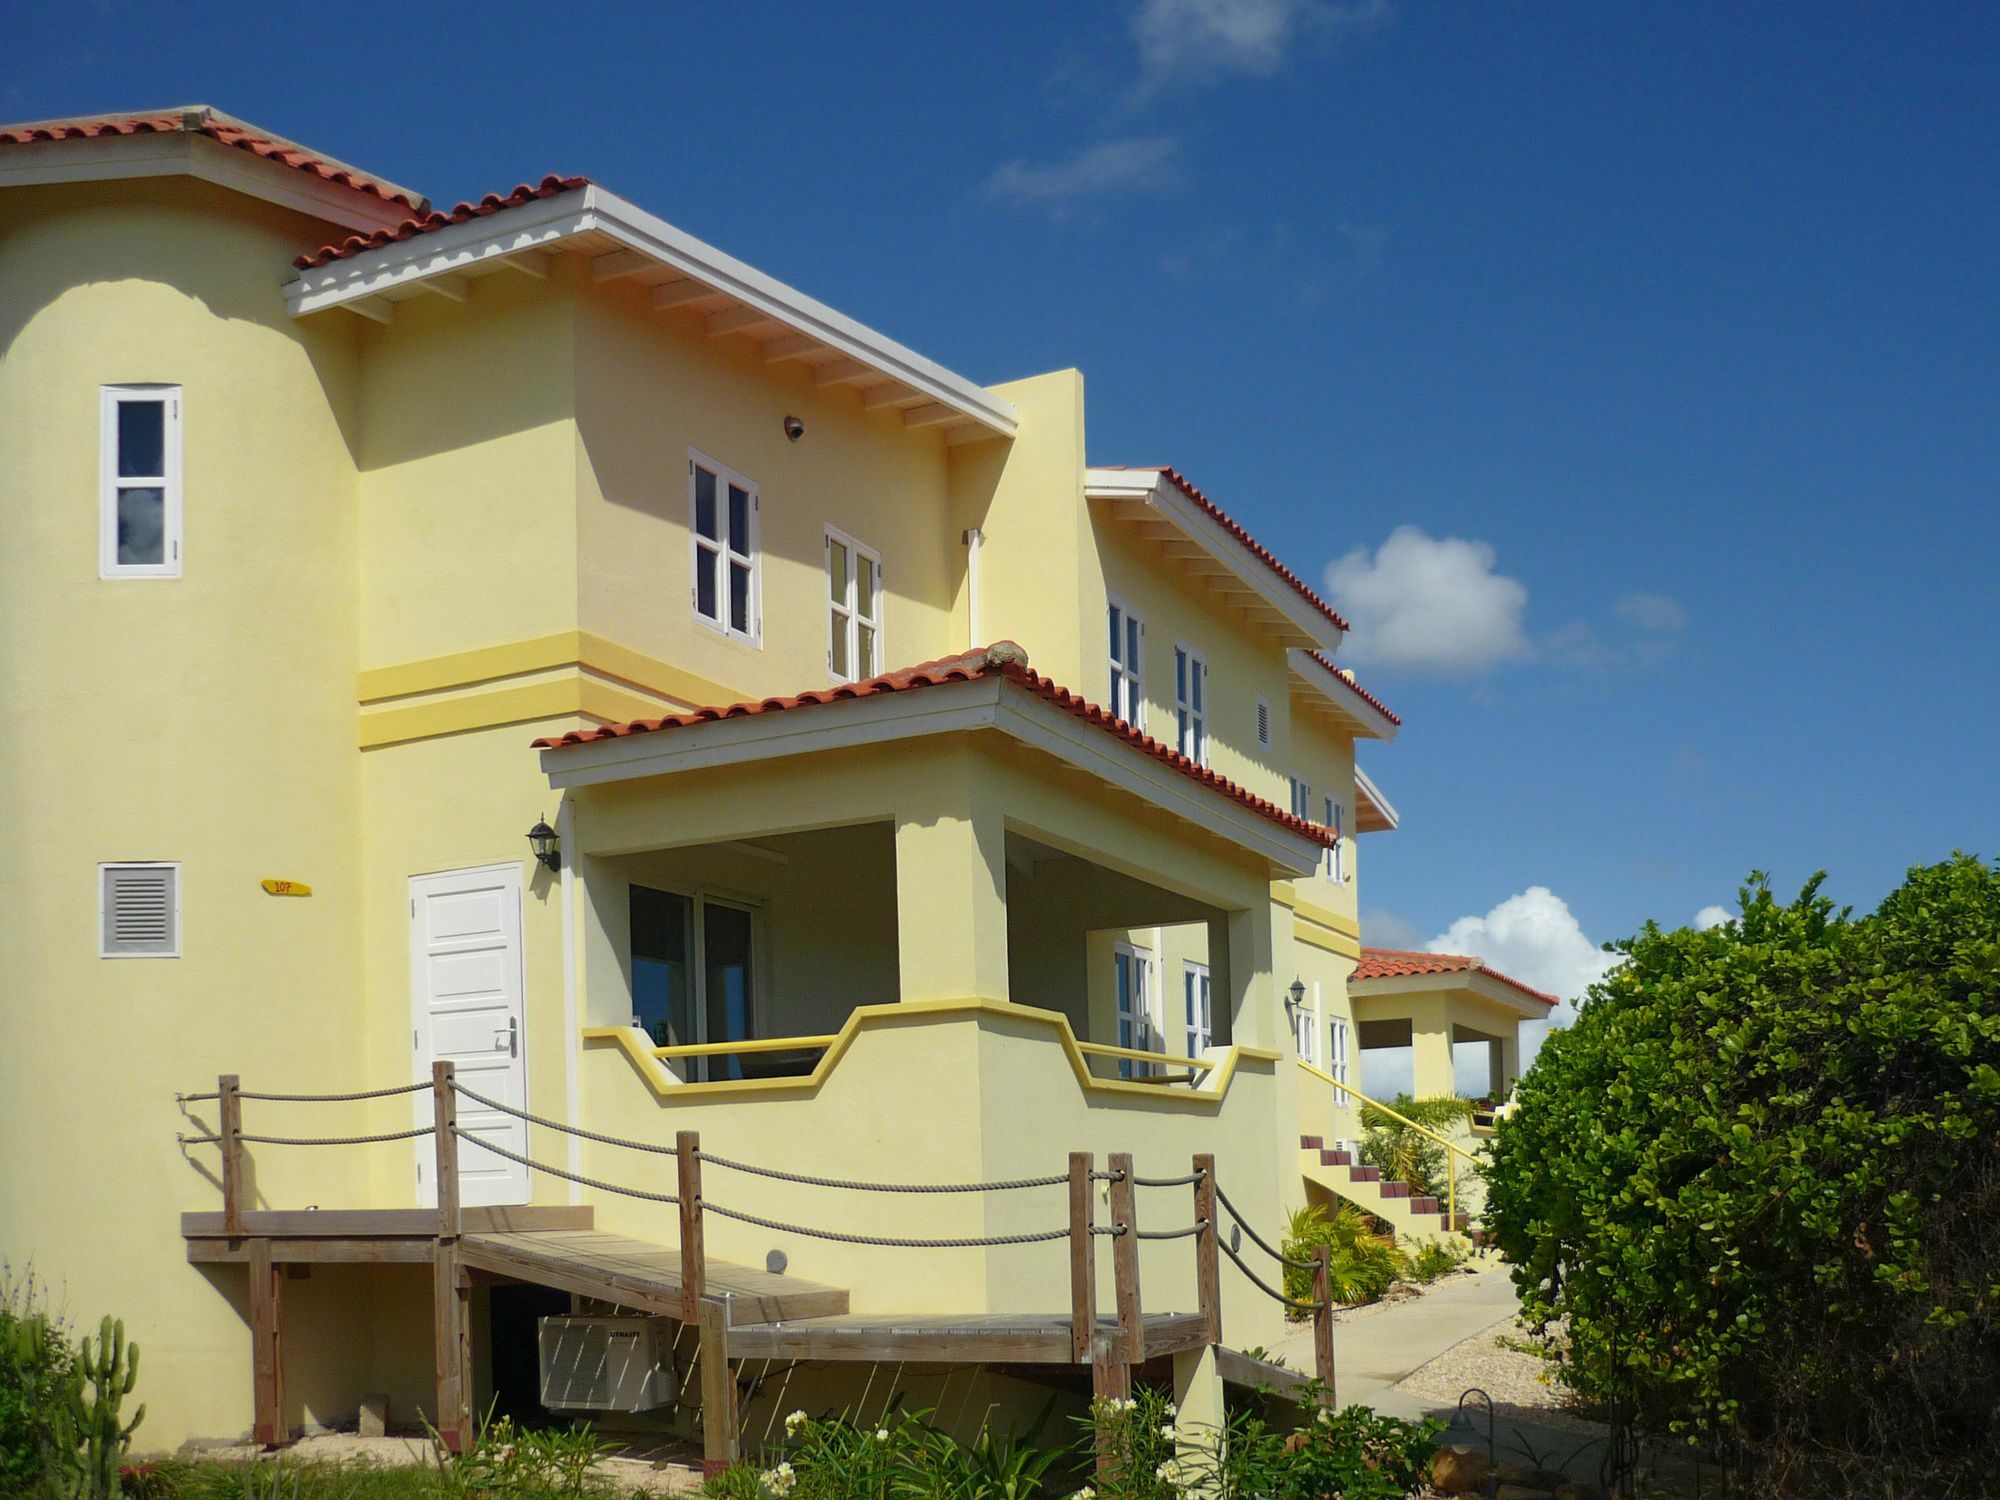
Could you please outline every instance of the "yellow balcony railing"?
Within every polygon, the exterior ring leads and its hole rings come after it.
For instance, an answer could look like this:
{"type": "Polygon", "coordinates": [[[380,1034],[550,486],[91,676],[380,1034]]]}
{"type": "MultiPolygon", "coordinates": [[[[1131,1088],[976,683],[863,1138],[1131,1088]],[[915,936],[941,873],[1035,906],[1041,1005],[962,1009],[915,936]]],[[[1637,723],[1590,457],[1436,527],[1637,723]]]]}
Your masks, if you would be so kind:
{"type": "Polygon", "coordinates": [[[1300,1061],[1299,1065],[1303,1071],[1341,1091],[1353,1102],[1378,1111],[1432,1142],[1445,1148],[1448,1176],[1447,1222],[1455,1231],[1457,1227],[1456,1184],[1459,1157],[1477,1169],[1479,1159],[1441,1134],[1410,1119],[1393,1108],[1367,1096],[1357,1089],[1310,1063],[1300,1061]]]}
{"type": "Polygon", "coordinates": [[[1136,1074],[1126,1081],[1149,1084],[1194,1083],[1201,1074],[1214,1069],[1217,1063],[1204,1058],[1175,1057],[1162,1052],[1097,1043],[1079,1041],[1075,1044],[1078,1051],[1086,1056],[1138,1062],[1154,1067],[1168,1067],[1188,1070],[1184,1073],[1136,1074]]]}
{"type": "Polygon", "coordinates": [[[649,1049],[652,1056],[665,1060],[786,1051],[824,1050],[838,1040],[838,1034],[761,1038],[707,1043],[660,1046],[649,1049]]]}

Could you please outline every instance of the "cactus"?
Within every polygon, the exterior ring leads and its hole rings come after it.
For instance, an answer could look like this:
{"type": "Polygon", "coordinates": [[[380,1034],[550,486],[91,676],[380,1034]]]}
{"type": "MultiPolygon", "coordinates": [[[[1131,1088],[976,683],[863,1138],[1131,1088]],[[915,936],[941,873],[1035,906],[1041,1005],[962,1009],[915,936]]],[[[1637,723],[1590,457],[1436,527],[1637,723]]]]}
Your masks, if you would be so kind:
{"type": "Polygon", "coordinates": [[[120,1407],[135,1386],[139,1354],[138,1345],[126,1345],[123,1323],[108,1316],[103,1319],[94,1350],[90,1336],[80,1338],[78,1356],[70,1375],[66,1397],[68,1434],[83,1463],[74,1492],[82,1500],[119,1500],[121,1459],[146,1411],[142,1403],[129,1422],[120,1424],[120,1407]]]}

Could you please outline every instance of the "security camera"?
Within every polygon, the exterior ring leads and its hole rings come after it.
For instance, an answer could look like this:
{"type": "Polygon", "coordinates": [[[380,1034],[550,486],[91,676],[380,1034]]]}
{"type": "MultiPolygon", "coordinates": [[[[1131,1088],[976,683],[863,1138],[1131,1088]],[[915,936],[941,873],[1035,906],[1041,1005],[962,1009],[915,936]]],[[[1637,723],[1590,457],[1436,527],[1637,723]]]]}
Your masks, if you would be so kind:
{"type": "Polygon", "coordinates": [[[796,442],[803,436],[805,429],[804,423],[797,416],[788,415],[784,418],[783,429],[788,440],[796,442]]]}

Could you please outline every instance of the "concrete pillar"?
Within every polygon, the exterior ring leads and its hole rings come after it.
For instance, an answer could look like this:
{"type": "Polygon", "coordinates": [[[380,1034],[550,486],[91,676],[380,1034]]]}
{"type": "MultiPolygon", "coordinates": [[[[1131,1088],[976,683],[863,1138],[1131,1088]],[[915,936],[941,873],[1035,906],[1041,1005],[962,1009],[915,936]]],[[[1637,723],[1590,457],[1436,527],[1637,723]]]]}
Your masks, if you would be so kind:
{"type": "Polygon", "coordinates": [[[1520,1075],[1521,1068],[1520,1059],[1519,1029],[1517,1025],[1502,1035],[1496,1046],[1500,1079],[1500,1088],[1493,1098],[1496,1104],[1502,1103],[1520,1075]]]}
{"type": "Polygon", "coordinates": [[[1006,874],[1003,817],[997,805],[987,805],[969,793],[952,807],[899,813],[895,828],[900,998],[906,1001],[940,999],[1008,999],[1006,874]]]}
{"type": "Polygon", "coordinates": [[[1443,1001],[1431,1002],[1427,1000],[1413,1007],[1412,1024],[1412,1049],[1413,1097],[1420,1099],[1455,1095],[1456,1091],[1451,1024],[1443,1001]]]}
{"type": "Polygon", "coordinates": [[[1218,1009],[1226,1005],[1230,1023],[1229,1042],[1283,1052],[1288,1050],[1284,1037],[1287,1025],[1273,968],[1272,907],[1267,904],[1229,913],[1223,920],[1210,922],[1211,982],[1218,1009]],[[1226,964],[1218,966],[1215,960],[1219,951],[1226,954],[1226,964]]]}
{"type": "Polygon", "coordinates": [[[1177,1449],[1182,1452],[1214,1450],[1226,1421],[1224,1383],[1219,1373],[1214,1346],[1203,1345],[1173,1355],[1173,1375],[1176,1410],[1175,1422],[1177,1449]]]}

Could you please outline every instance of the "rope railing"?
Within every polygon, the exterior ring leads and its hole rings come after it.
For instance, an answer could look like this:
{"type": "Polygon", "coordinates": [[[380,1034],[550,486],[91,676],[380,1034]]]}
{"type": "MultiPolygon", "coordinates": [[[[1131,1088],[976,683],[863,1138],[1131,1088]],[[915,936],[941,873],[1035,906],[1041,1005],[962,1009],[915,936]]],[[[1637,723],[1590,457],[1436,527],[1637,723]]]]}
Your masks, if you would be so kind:
{"type": "Polygon", "coordinates": [[[1271,1286],[1252,1270],[1236,1251],[1225,1242],[1220,1247],[1223,1254],[1227,1256],[1256,1288],[1289,1309],[1308,1313],[1317,1311],[1317,1303],[1297,1301],[1271,1286]]]}
{"type": "Polygon", "coordinates": [[[879,1248],[922,1249],[971,1249],[1004,1247],[1051,1242],[1069,1238],[1070,1230],[1066,1227],[1049,1231],[1008,1235],[972,1237],[920,1238],[863,1235],[794,1224],[765,1218],[703,1199],[700,1204],[703,1211],[769,1230],[833,1242],[879,1248]]]}
{"type": "Polygon", "coordinates": [[[672,1157],[678,1154],[677,1147],[602,1134],[525,1111],[492,1099],[453,1081],[452,1088],[457,1094],[482,1106],[544,1128],[602,1144],[672,1157]]]}
{"type": "Polygon", "coordinates": [[[1263,1238],[1249,1221],[1217,1186],[1217,1200],[1248,1238],[1268,1255],[1282,1264],[1293,1269],[1308,1270],[1312,1268],[1312,1262],[1302,1262],[1288,1257],[1263,1238]]]}
{"type": "Polygon", "coordinates": [[[528,1168],[580,1185],[645,1201],[677,1207],[682,1201],[679,1196],[636,1189],[570,1172],[513,1152],[453,1125],[450,1132],[453,1137],[470,1142],[482,1150],[490,1152],[528,1168]]]}
{"type": "Polygon", "coordinates": [[[424,1126],[402,1131],[343,1137],[289,1137],[238,1133],[236,1138],[246,1144],[262,1144],[284,1146],[350,1146],[409,1140],[434,1134],[435,1126],[424,1126]]]}
{"type": "Polygon", "coordinates": [[[1133,1179],[1134,1186],[1144,1188],[1174,1188],[1198,1185],[1203,1179],[1204,1174],[1200,1172],[1193,1172],[1182,1176],[1159,1178],[1152,1178],[1136,1176],[1133,1179]]]}
{"type": "Polygon", "coordinates": [[[1203,1220],[1179,1229],[1155,1231],[1135,1231],[1138,1239],[1145,1241],[1171,1241],[1202,1234],[1209,1226],[1208,1221],[1203,1220]]]}
{"type": "Polygon", "coordinates": [[[737,1161],[704,1151],[700,1157],[705,1163],[756,1176],[808,1186],[896,1194],[963,1194],[1019,1190],[1065,1185],[1069,1180],[1066,1174],[982,1182],[931,1184],[888,1183],[820,1177],[737,1161]]]}

